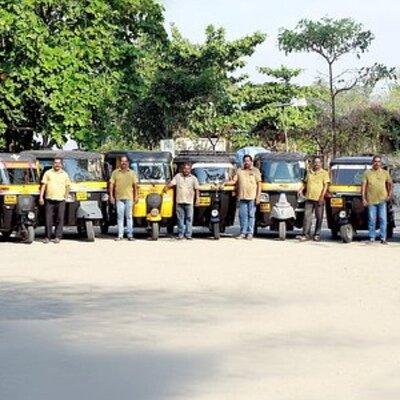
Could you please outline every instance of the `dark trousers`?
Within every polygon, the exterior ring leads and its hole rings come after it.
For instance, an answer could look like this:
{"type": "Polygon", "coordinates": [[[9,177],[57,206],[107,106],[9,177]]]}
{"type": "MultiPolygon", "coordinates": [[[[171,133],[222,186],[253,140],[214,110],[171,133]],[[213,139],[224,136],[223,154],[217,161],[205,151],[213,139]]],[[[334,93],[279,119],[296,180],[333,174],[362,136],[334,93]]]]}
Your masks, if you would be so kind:
{"type": "Polygon", "coordinates": [[[311,233],[313,214],[315,213],[316,220],[315,231],[315,235],[320,235],[323,220],[324,208],[324,203],[321,204],[317,201],[307,200],[305,204],[305,210],[303,228],[303,234],[308,237],[311,237],[311,233]]]}
{"type": "Polygon", "coordinates": [[[46,200],[45,205],[45,215],[46,219],[45,234],[46,238],[51,238],[54,224],[54,215],[55,217],[55,227],[56,225],[55,236],[56,238],[61,239],[63,231],[65,210],[65,201],[50,200],[46,200]]]}

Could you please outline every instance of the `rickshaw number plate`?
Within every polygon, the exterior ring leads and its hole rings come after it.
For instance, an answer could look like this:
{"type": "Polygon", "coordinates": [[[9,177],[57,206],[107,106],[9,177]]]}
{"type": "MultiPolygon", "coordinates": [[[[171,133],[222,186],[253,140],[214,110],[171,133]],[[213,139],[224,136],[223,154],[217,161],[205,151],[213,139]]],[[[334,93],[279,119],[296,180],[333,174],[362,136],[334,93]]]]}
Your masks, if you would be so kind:
{"type": "Polygon", "coordinates": [[[87,192],[77,192],[76,195],[76,200],[79,201],[86,201],[88,199],[88,195],[87,192]]]}
{"type": "Polygon", "coordinates": [[[341,198],[331,198],[331,206],[334,207],[343,207],[343,199],[341,198]]]}
{"type": "Polygon", "coordinates": [[[270,203],[260,203],[260,211],[265,213],[266,212],[270,212],[271,208],[271,207],[270,203]]]}
{"type": "Polygon", "coordinates": [[[5,195],[4,200],[4,204],[17,204],[17,196],[15,195],[5,195]]]}
{"type": "Polygon", "coordinates": [[[211,205],[211,198],[209,197],[200,197],[200,206],[207,206],[211,205]]]}

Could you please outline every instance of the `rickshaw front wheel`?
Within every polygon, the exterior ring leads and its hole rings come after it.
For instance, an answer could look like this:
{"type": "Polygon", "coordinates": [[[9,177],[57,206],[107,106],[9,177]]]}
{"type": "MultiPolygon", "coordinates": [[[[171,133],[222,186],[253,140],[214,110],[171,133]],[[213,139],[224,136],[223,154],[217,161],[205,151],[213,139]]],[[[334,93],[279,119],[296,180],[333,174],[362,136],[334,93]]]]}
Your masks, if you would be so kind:
{"type": "Polygon", "coordinates": [[[26,229],[21,232],[21,239],[23,243],[30,244],[34,242],[35,236],[35,230],[33,226],[28,226],[26,229]]]}
{"type": "Polygon", "coordinates": [[[220,226],[219,222],[216,222],[212,224],[212,230],[214,238],[214,239],[219,240],[220,238],[220,226]]]}
{"type": "Polygon", "coordinates": [[[159,236],[159,223],[157,222],[152,222],[151,225],[151,236],[152,240],[158,240],[159,236]]]}
{"type": "Polygon", "coordinates": [[[280,221],[279,224],[279,239],[281,240],[285,240],[286,238],[286,222],[284,221],[280,221]]]}
{"type": "Polygon", "coordinates": [[[354,235],[354,230],[351,224],[345,224],[340,227],[340,234],[343,241],[343,242],[348,243],[352,242],[354,235]]]}
{"type": "Polygon", "coordinates": [[[89,220],[86,220],[85,223],[85,229],[87,240],[90,242],[94,242],[95,240],[95,235],[93,226],[93,222],[89,220]]]}

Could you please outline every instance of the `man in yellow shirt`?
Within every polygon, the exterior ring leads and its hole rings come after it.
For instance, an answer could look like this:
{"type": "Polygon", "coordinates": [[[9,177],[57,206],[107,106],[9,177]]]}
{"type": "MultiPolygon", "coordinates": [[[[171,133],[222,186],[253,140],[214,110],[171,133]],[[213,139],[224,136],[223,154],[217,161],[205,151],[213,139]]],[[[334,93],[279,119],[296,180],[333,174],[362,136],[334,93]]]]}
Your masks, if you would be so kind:
{"type": "Polygon", "coordinates": [[[233,181],[236,186],[239,202],[239,218],[241,234],[236,238],[241,239],[246,238],[250,240],[253,238],[255,221],[256,204],[257,206],[260,201],[261,187],[261,173],[257,168],[253,166],[253,161],[251,155],[245,155],[243,158],[243,168],[238,169],[233,181]]]}
{"type": "Polygon", "coordinates": [[[368,223],[370,244],[375,241],[376,233],[376,227],[377,215],[379,219],[380,240],[382,244],[387,244],[386,238],[387,236],[387,203],[392,197],[393,184],[389,172],[382,168],[382,161],[380,156],[373,156],[372,169],[365,172],[362,185],[362,196],[364,206],[368,207],[368,223]]]}
{"type": "Polygon", "coordinates": [[[53,167],[44,173],[41,183],[42,183],[40,191],[39,202],[40,205],[45,204],[45,214],[46,222],[44,243],[49,243],[52,236],[54,217],[56,217],[55,225],[56,224],[54,243],[59,243],[62,237],[65,212],[65,200],[69,193],[71,184],[69,176],[62,168],[62,160],[59,158],[55,158],[53,162],[53,167]]]}
{"type": "Polygon", "coordinates": [[[120,159],[120,167],[113,171],[110,179],[109,194],[111,203],[116,204],[117,212],[118,234],[116,240],[118,241],[123,238],[124,230],[124,219],[126,220],[127,230],[127,236],[129,241],[133,241],[133,224],[132,209],[137,200],[137,177],[135,172],[129,168],[129,162],[127,156],[122,156],[120,159]]]}
{"type": "Polygon", "coordinates": [[[325,197],[330,180],[328,172],[322,168],[322,161],[320,157],[314,157],[312,168],[308,171],[305,180],[305,187],[304,186],[300,189],[299,194],[303,194],[305,188],[306,189],[306,199],[304,215],[303,230],[303,235],[299,239],[303,241],[312,239],[312,233],[311,235],[313,213],[315,214],[316,220],[315,229],[313,239],[316,241],[320,241],[320,236],[323,219],[325,201],[325,197]]]}

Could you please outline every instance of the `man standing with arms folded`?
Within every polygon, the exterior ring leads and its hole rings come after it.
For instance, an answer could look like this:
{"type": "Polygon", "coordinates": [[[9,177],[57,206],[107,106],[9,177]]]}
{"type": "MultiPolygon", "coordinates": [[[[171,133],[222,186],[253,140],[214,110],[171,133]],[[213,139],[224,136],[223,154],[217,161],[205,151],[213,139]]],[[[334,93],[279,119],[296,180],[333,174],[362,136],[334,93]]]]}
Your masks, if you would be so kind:
{"type": "Polygon", "coordinates": [[[250,240],[253,238],[255,221],[256,205],[258,205],[260,201],[261,187],[261,175],[259,170],[253,166],[253,161],[251,155],[245,155],[243,158],[243,168],[238,169],[233,181],[235,183],[239,201],[239,211],[240,235],[236,238],[241,239],[246,238],[250,240]]]}
{"type": "Polygon", "coordinates": [[[59,243],[62,237],[65,211],[65,201],[69,193],[71,183],[68,175],[62,168],[62,162],[61,158],[55,158],[53,162],[53,167],[44,173],[41,183],[42,183],[40,191],[39,202],[40,205],[45,205],[45,217],[46,221],[45,230],[45,236],[44,243],[49,243],[52,236],[54,216],[56,216],[56,226],[54,243],[59,243]]]}
{"type": "Polygon", "coordinates": [[[176,212],[178,223],[178,240],[182,240],[185,236],[188,240],[192,240],[192,229],[194,209],[193,205],[195,201],[195,206],[199,206],[200,197],[199,188],[199,183],[197,177],[191,174],[191,163],[184,163],[183,165],[182,172],[178,173],[164,189],[165,193],[169,188],[176,186],[176,212]]]}
{"type": "Polygon", "coordinates": [[[117,212],[118,234],[116,241],[119,241],[123,239],[124,231],[124,220],[126,220],[127,230],[127,237],[129,241],[133,241],[133,222],[132,209],[137,200],[137,177],[135,172],[129,168],[129,162],[127,156],[122,156],[120,159],[120,167],[113,171],[110,180],[109,190],[110,200],[111,204],[116,204],[117,212]]]}
{"type": "MultiPolygon", "coordinates": [[[[306,198],[304,219],[303,228],[303,234],[300,238],[301,241],[306,241],[312,238],[311,232],[313,215],[315,212],[316,219],[316,223],[313,241],[320,241],[320,235],[322,226],[325,202],[325,198],[330,180],[328,172],[322,168],[322,159],[316,156],[313,161],[312,169],[308,170],[305,180],[306,190],[306,198]]],[[[304,187],[303,185],[299,192],[300,196],[304,191],[304,187]]]]}
{"type": "Polygon", "coordinates": [[[368,210],[369,243],[374,243],[376,236],[376,227],[377,215],[379,219],[380,240],[382,244],[387,244],[387,203],[392,197],[393,184],[389,172],[383,169],[381,157],[376,155],[373,158],[371,170],[365,172],[362,185],[362,197],[364,206],[369,208],[368,210]]]}

